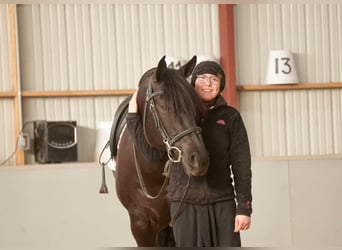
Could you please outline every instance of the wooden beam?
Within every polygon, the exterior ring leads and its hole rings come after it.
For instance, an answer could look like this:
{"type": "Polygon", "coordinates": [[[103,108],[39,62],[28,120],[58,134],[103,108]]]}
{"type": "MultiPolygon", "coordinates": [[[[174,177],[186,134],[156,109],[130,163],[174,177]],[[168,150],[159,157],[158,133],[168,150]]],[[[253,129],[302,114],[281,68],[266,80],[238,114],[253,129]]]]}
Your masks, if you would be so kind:
{"type": "Polygon", "coordinates": [[[341,89],[342,87],[342,82],[330,82],[326,83],[308,83],[292,84],[288,84],[268,85],[243,85],[237,86],[237,90],[240,91],[264,91],[285,90],[300,90],[321,89],[341,89]]]}
{"type": "Polygon", "coordinates": [[[22,97],[85,97],[106,96],[124,96],[129,95],[134,93],[135,89],[119,89],[115,90],[90,90],[78,91],[74,90],[66,91],[23,91],[22,93],[22,97]]]}
{"type": "MultiPolygon", "coordinates": [[[[16,13],[16,4],[8,4],[8,17],[10,41],[10,59],[11,81],[12,89],[15,94],[13,102],[14,106],[14,145],[16,145],[17,139],[19,134],[21,130],[21,119],[20,114],[21,106],[20,108],[21,102],[21,96],[18,95],[20,88],[18,80],[18,76],[17,47],[17,36],[16,13]]],[[[25,165],[25,156],[23,150],[17,149],[15,157],[16,165],[25,165]]]]}
{"type": "Polygon", "coordinates": [[[220,46],[221,64],[225,72],[226,78],[226,84],[225,88],[222,93],[223,97],[224,97],[230,106],[237,107],[237,101],[236,76],[235,53],[235,43],[234,20],[234,4],[219,4],[219,26],[220,46]]]}
{"type": "Polygon", "coordinates": [[[16,92],[12,91],[6,91],[4,92],[0,92],[0,98],[15,98],[17,94],[16,92]]]}

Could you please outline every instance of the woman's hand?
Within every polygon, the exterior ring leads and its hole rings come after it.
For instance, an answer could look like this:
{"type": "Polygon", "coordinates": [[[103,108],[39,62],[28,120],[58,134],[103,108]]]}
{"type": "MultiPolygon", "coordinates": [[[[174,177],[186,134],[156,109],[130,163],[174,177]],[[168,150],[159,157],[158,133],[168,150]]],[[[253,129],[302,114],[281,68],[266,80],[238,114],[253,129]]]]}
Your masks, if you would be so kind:
{"type": "Polygon", "coordinates": [[[132,97],[129,102],[128,112],[131,113],[136,113],[138,112],[137,99],[137,95],[138,89],[133,93],[132,97]]]}
{"type": "Polygon", "coordinates": [[[235,220],[235,225],[234,232],[239,232],[241,230],[248,230],[250,227],[251,222],[251,218],[249,216],[243,215],[236,215],[235,220]]]}

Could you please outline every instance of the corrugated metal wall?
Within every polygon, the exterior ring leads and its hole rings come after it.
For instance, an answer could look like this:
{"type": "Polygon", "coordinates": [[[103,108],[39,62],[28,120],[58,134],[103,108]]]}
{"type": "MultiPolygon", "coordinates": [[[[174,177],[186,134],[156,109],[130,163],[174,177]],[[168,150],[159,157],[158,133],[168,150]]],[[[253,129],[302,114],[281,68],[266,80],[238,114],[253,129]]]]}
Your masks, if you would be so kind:
{"type": "MultiPolygon", "coordinates": [[[[112,89],[135,89],[141,75],[148,69],[156,66],[160,58],[164,55],[181,57],[189,60],[194,54],[219,57],[218,12],[217,5],[203,4],[156,4],[152,5],[146,4],[89,4],[43,5],[22,5],[18,7],[20,43],[21,80],[23,90],[89,90],[112,89]]],[[[80,153],[79,157],[81,161],[91,161],[95,145],[94,130],[98,122],[112,120],[116,109],[124,97],[78,97],[76,98],[25,98],[23,102],[24,106],[23,114],[25,121],[45,119],[50,120],[77,120],[80,131],[84,130],[89,138],[79,136],[80,153]]],[[[33,154],[27,154],[27,162],[33,161],[33,154]]]]}
{"type": "Polygon", "coordinates": [[[269,51],[279,49],[286,49],[292,51],[295,58],[297,71],[300,81],[306,83],[341,81],[342,77],[342,4],[257,4],[253,5],[247,4],[236,5],[235,13],[236,21],[236,45],[237,49],[238,81],[240,85],[251,84],[261,84],[265,82],[266,64],[269,51]]]}
{"type": "MultiPolygon", "coordinates": [[[[0,91],[4,91],[7,92],[12,91],[11,74],[10,45],[9,20],[8,5],[0,4],[0,91]]],[[[14,110],[13,99],[9,98],[0,98],[0,136],[1,140],[0,149],[0,163],[6,159],[14,152],[15,148],[14,127],[14,110]]],[[[8,163],[14,165],[14,161],[12,158],[8,163]]]]}
{"type": "Polygon", "coordinates": [[[10,46],[9,41],[10,43],[9,34],[9,25],[8,20],[9,22],[8,11],[8,6],[6,5],[2,5],[1,3],[0,8],[0,32],[1,36],[0,51],[0,58],[1,56],[0,65],[0,90],[3,91],[11,91],[10,65],[10,46]]]}
{"type": "Polygon", "coordinates": [[[240,109],[245,119],[250,138],[251,146],[254,156],[261,157],[296,156],[342,155],[342,134],[341,130],[342,120],[342,89],[328,89],[326,90],[301,90],[244,92],[240,94],[240,109]]]}
{"type": "MultiPolygon", "coordinates": [[[[218,5],[202,4],[46,4],[36,5],[18,5],[21,84],[24,91],[37,90],[88,90],[111,89],[133,89],[144,71],[154,66],[162,55],[180,56],[188,60],[193,54],[219,57],[218,5]]],[[[237,73],[238,85],[258,85],[264,83],[268,51],[274,49],[287,49],[293,52],[300,81],[304,83],[342,82],[342,4],[303,4],[240,4],[235,6],[237,73]]],[[[321,90],[258,91],[243,91],[239,93],[239,107],[245,120],[250,137],[252,154],[257,157],[288,157],[342,154],[342,133],[341,88],[321,90]]],[[[80,161],[88,161],[92,159],[96,133],[94,129],[99,121],[112,120],[116,107],[124,97],[27,98],[23,99],[23,112],[24,122],[43,119],[52,120],[77,120],[82,136],[80,161]]],[[[0,5],[1,21],[0,51],[1,55],[1,91],[8,91],[12,88],[7,81],[9,77],[8,62],[7,12],[6,5],[0,5]]],[[[6,127],[13,127],[13,119],[8,119],[13,112],[13,101],[3,97],[0,101],[0,118],[4,118],[6,127]]],[[[4,133],[2,128],[0,136],[5,139],[5,150],[1,150],[1,158],[11,153],[14,147],[12,133],[4,133]]],[[[28,163],[33,162],[32,154],[26,154],[28,163]]]]}
{"type": "MultiPolygon", "coordinates": [[[[270,50],[279,49],[285,49],[293,52],[300,83],[311,83],[342,82],[342,4],[256,4],[254,5],[237,5],[235,14],[236,20],[237,71],[238,85],[257,85],[264,84],[266,72],[268,54],[270,50]]],[[[264,91],[240,92],[239,99],[240,109],[246,121],[250,137],[253,156],[259,157],[337,155],[342,155],[342,107],[341,103],[342,95],[342,89],[271,91],[264,91]]]]}
{"type": "Polygon", "coordinates": [[[217,5],[189,5],[183,4],[171,5],[163,4],[151,5],[141,4],[127,5],[123,4],[109,5],[71,5],[27,5],[19,6],[21,44],[22,78],[24,90],[86,90],[119,88],[123,89],[134,88],[143,72],[156,65],[159,59],[165,54],[169,56],[181,56],[188,60],[194,53],[202,55],[219,56],[217,5]]]}

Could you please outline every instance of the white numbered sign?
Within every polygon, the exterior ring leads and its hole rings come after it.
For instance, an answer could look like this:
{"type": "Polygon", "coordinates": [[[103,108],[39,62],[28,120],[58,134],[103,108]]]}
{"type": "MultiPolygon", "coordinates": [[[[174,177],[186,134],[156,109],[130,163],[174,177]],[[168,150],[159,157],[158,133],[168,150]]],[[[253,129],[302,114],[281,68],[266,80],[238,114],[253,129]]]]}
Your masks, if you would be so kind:
{"type": "Polygon", "coordinates": [[[268,60],[266,79],[266,83],[269,84],[287,84],[298,83],[298,79],[294,61],[293,57],[291,52],[284,50],[275,50],[270,52],[268,60]]]}

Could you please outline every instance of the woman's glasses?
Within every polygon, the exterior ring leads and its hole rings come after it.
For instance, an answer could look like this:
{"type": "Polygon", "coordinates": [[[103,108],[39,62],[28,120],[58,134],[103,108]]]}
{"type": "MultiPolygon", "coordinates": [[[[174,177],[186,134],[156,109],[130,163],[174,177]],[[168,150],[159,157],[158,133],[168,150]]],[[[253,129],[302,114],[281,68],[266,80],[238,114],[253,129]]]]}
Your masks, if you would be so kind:
{"type": "Polygon", "coordinates": [[[220,77],[216,76],[209,77],[204,75],[198,75],[197,77],[197,81],[202,84],[207,83],[208,81],[212,84],[214,85],[215,83],[215,85],[220,83],[221,79],[220,77]]]}

